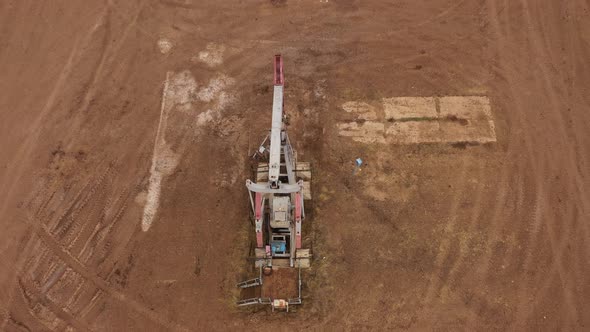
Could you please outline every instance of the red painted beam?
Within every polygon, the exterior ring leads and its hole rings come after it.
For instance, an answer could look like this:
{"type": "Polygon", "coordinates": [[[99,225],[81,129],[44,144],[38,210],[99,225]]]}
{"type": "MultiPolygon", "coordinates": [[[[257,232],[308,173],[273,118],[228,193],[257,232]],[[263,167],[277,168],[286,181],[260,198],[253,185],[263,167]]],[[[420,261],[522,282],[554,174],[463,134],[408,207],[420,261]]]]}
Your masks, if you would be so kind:
{"type": "Polygon", "coordinates": [[[302,209],[301,211],[302,206],[301,201],[301,193],[299,192],[298,191],[295,195],[295,220],[297,221],[301,221],[302,213],[302,209]]]}
{"type": "Polygon", "coordinates": [[[255,193],[255,218],[256,220],[260,220],[261,219],[262,207],[262,194],[260,193],[255,193]]]}
{"type": "Polygon", "coordinates": [[[262,194],[260,193],[256,193],[255,196],[255,209],[256,229],[257,247],[259,248],[263,247],[263,235],[261,227],[262,219],[262,194]]]}
{"type": "Polygon", "coordinates": [[[299,192],[295,194],[295,210],[296,232],[296,249],[301,249],[302,245],[301,223],[302,219],[302,197],[300,192],[299,192]]]}
{"type": "Polygon", "coordinates": [[[263,246],[263,236],[262,232],[258,232],[256,233],[257,241],[257,248],[262,248],[263,246]]]}
{"type": "Polygon", "coordinates": [[[275,55],[274,68],[274,86],[278,85],[280,86],[284,85],[283,63],[283,60],[281,55],[275,55]]]}

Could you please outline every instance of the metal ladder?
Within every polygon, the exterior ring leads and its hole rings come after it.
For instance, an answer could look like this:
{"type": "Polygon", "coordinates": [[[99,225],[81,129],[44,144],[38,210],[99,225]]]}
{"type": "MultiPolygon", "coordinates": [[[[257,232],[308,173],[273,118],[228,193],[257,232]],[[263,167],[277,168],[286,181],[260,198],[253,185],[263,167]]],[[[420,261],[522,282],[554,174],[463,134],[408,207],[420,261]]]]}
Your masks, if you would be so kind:
{"type": "Polygon", "coordinates": [[[250,299],[246,299],[238,301],[237,304],[239,306],[244,306],[256,304],[271,304],[272,302],[273,301],[269,298],[248,298],[250,299]]]}
{"type": "Polygon", "coordinates": [[[258,286],[262,284],[262,282],[261,278],[253,278],[255,279],[251,279],[238,283],[237,287],[238,286],[240,288],[246,288],[258,286]]]}

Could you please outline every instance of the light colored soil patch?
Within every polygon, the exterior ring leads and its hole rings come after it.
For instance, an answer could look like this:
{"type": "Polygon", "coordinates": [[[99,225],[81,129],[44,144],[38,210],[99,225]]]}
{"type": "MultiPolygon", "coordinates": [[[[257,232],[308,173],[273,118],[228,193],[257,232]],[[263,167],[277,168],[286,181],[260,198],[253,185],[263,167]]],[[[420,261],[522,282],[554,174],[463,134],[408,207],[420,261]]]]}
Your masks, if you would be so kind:
{"type": "Polygon", "coordinates": [[[166,38],[162,38],[157,41],[157,45],[159,50],[162,54],[166,54],[170,52],[173,47],[173,43],[168,39],[166,38]]]}
{"type": "Polygon", "coordinates": [[[412,144],[429,143],[458,143],[462,142],[477,143],[496,142],[495,128],[492,116],[490,102],[487,97],[475,96],[450,96],[448,97],[406,97],[384,98],[382,102],[382,110],[367,103],[357,101],[344,103],[342,107],[345,111],[356,116],[353,122],[344,122],[337,125],[340,136],[351,137],[354,141],[368,143],[412,144]]]}
{"type": "Polygon", "coordinates": [[[399,204],[407,202],[412,196],[416,194],[417,188],[415,184],[415,178],[403,172],[397,171],[390,171],[398,162],[388,154],[374,155],[370,167],[365,167],[362,172],[355,174],[361,179],[364,194],[377,201],[386,202],[390,202],[394,204],[399,204]]]}
{"type": "Polygon", "coordinates": [[[444,97],[440,98],[440,115],[441,119],[450,118],[465,119],[468,123],[465,125],[452,121],[441,122],[442,141],[477,142],[484,143],[496,141],[495,125],[493,121],[490,102],[487,97],[475,96],[470,97],[444,97]]]}
{"type": "MultiPolygon", "coordinates": [[[[228,85],[233,84],[234,80],[224,75],[215,78],[211,80],[207,86],[203,88],[198,92],[197,96],[201,101],[206,102],[210,102],[216,98],[219,97],[222,92],[228,85]]],[[[220,99],[226,99],[224,97],[220,99]]]]}
{"type": "Polygon", "coordinates": [[[436,108],[435,97],[398,97],[394,98],[383,98],[383,105],[386,119],[390,119],[399,120],[417,118],[427,118],[436,119],[438,116],[436,108]]]}
{"type": "Polygon", "coordinates": [[[161,115],[155,143],[147,195],[146,195],[142,221],[142,231],[148,231],[157,215],[164,178],[174,172],[182,152],[186,146],[187,135],[198,135],[201,128],[218,118],[221,110],[234,100],[233,96],[224,90],[233,83],[233,79],[223,75],[210,80],[209,84],[197,91],[197,84],[190,71],[185,71],[175,74],[169,71],[164,87],[161,108],[161,115]],[[195,106],[199,103],[208,109],[197,114],[195,106]],[[187,122],[184,118],[187,113],[192,120],[187,122]]]}
{"type": "Polygon", "coordinates": [[[174,169],[178,162],[178,156],[170,148],[167,144],[165,135],[168,125],[168,120],[171,113],[176,105],[182,105],[188,103],[197,86],[195,81],[190,72],[186,71],[178,74],[174,74],[168,71],[165,83],[162,97],[160,121],[158,127],[150,172],[149,184],[146,202],[144,209],[142,221],[142,230],[147,231],[150,227],[157,213],[160,201],[161,185],[163,177],[170,174],[174,169]]]}
{"type": "Polygon", "coordinates": [[[177,165],[178,163],[178,155],[172,152],[165,144],[155,149],[157,150],[154,154],[153,162],[149,182],[146,204],[144,207],[142,222],[142,230],[145,231],[149,230],[154,220],[158,210],[160,201],[162,183],[164,176],[170,175],[177,165]]]}
{"type": "Polygon", "coordinates": [[[206,64],[211,67],[213,67],[223,64],[223,55],[226,48],[222,45],[214,43],[211,43],[207,45],[206,49],[200,52],[193,60],[197,60],[206,64]]]}
{"type": "Polygon", "coordinates": [[[449,116],[455,116],[461,119],[479,120],[483,119],[487,120],[492,118],[490,102],[488,97],[476,96],[450,96],[439,98],[440,110],[440,116],[443,118],[449,116]]]}
{"type": "Polygon", "coordinates": [[[441,142],[440,125],[438,121],[409,121],[405,122],[394,122],[386,129],[386,138],[388,142],[399,144],[437,143],[435,142],[441,142]]]}
{"type": "Polygon", "coordinates": [[[352,102],[347,102],[342,105],[342,107],[345,111],[349,113],[356,114],[359,119],[368,120],[377,120],[377,115],[374,107],[367,103],[363,102],[351,101],[352,102]]]}
{"type": "Polygon", "coordinates": [[[382,188],[375,185],[370,184],[366,186],[364,191],[366,195],[378,201],[382,201],[382,202],[387,200],[389,196],[387,192],[385,192],[382,188]]]}
{"type": "Polygon", "coordinates": [[[363,143],[385,143],[384,134],[385,125],[380,122],[375,122],[367,121],[359,125],[357,122],[345,123],[341,123],[337,124],[339,131],[339,136],[344,136],[351,137],[355,141],[363,143]]]}
{"type": "Polygon", "coordinates": [[[490,125],[491,120],[468,120],[468,124],[464,125],[458,122],[452,121],[441,121],[440,126],[440,141],[445,142],[468,142],[481,143],[496,142],[496,136],[494,130],[490,125]]]}

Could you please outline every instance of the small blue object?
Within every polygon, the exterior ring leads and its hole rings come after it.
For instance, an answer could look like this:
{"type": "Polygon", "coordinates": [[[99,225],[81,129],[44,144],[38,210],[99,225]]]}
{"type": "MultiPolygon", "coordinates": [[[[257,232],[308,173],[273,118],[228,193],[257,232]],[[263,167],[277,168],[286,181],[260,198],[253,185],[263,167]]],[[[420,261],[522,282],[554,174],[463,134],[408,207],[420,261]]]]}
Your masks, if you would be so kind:
{"type": "Polygon", "coordinates": [[[277,241],[271,243],[272,253],[275,254],[285,254],[286,252],[286,243],[281,241],[282,242],[277,241]]]}
{"type": "Polygon", "coordinates": [[[363,162],[361,158],[357,158],[356,160],[356,164],[358,168],[359,167],[361,166],[363,162]]]}

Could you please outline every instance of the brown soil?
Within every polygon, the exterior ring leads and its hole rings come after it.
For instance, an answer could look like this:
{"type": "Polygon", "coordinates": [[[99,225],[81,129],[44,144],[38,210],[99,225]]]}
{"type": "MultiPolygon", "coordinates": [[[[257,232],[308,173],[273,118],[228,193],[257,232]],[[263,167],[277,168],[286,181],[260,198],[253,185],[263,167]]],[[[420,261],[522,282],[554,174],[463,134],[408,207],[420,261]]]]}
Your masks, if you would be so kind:
{"type": "Polygon", "coordinates": [[[590,91],[590,22],[588,1],[431,0],[229,1],[166,0],[154,1],[0,1],[0,247],[0,331],[79,330],[208,330],[313,327],[320,329],[581,330],[590,328],[590,91]],[[304,274],[304,304],[293,314],[235,309],[236,282],[253,275],[247,258],[252,234],[244,181],[250,175],[247,157],[263,137],[270,123],[272,96],[272,55],[284,54],[290,136],[302,160],[314,163],[313,206],[308,206],[304,244],[314,251],[313,267],[304,274]],[[356,143],[338,134],[335,124],[345,116],[340,106],[349,100],[377,103],[384,97],[487,95],[491,98],[498,142],[482,145],[392,145],[356,143]],[[167,73],[187,70],[201,88],[222,73],[233,80],[220,95],[230,102],[215,104],[205,96],[168,122],[167,142],[178,156],[178,164],[163,178],[159,208],[151,228],[144,233],[141,225],[167,73]],[[202,127],[192,126],[209,108],[219,112],[202,127]],[[157,46],[162,37],[173,45],[166,55],[157,46]],[[366,161],[361,171],[352,173],[357,156],[366,161]]]}
{"type": "Polygon", "coordinates": [[[275,268],[270,276],[264,276],[261,296],[265,297],[269,297],[273,299],[293,299],[298,297],[298,273],[297,269],[281,268],[277,269],[275,268]]]}

